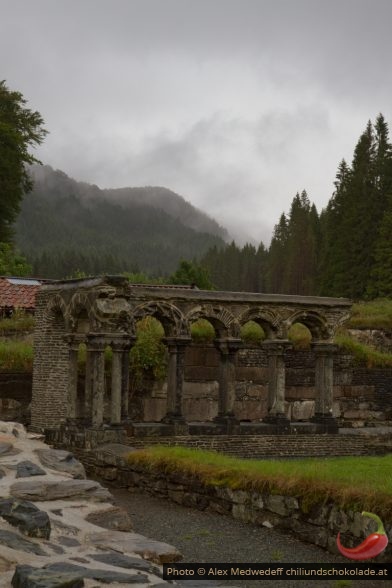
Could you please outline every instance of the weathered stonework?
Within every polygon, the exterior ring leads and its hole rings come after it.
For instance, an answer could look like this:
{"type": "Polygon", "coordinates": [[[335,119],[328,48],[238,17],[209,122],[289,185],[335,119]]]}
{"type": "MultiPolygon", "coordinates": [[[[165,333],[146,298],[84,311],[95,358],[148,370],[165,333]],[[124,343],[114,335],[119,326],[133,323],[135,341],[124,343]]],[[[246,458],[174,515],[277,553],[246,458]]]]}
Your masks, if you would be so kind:
{"type": "MultiPolygon", "coordinates": [[[[126,425],[134,409],[129,403],[127,363],[128,352],[135,341],[135,322],[146,316],[154,316],[163,324],[169,355],[169,368],[164,416],[152,406],[145,408],[162,421],[162,430],[179,434],[187,429],[185,410],[190,392],[184,391],[185,353],[191,341],[191,323],[200,318],[209,319],[217,335],[215,346],[218,352],[217,385],[210,393],[217,399],[217,413],[210,413],[218,432],[234,433],[247,413],[242,408],[247,399],[255,398],[263,391],[236,386],[237,356],[241,348],[240,329],[249,319],[258,322],[268,335],[262,346],[268,358],[266,366],[261,366],[267,374],[268,400],[258,397],[259,409],[254,412],[254,417],[281,432],[288,431],[290,426],[285,399],[286,352],[289,347],[287,333],[293,323],[300,321],[311,330],[316,357],[315,394],[315,412],[312,419],[318,426],[318,432],[336,432],[336,424],[332,412],[333,390],[332,357],[335,349],[331,342],[336,329],[349,316],[350,302],[344,299],[279,295],[202,291],[185,287],[145,286],[130,285],[122,276],[60,282],[43,286],[37,298],[34,372],[32,402],[32,426],[37,429],[57,428],[62,425],[98,429],[108,424],[113,428],[126,425]],[[77,351],[81,342],[88,346],[84,390],[78,390],[77,351]],[[104,371],[104,349],[111,346],[113,358],[109,396],[104,371]],[[108,397],[109,405],[105,410],[105,397],[108,397]]],[[[200,417],[205,410],[205,406],[200,406],[200,417]]]]}
{"type": "MultiPolygon", "coordinates": [[[[169,499],[179,504],[201,510],[209,510],[247,522],[269,527],[274,527],[296,536],[306,542],[315,544],[333,553],[337,553],[336,538],[338,532],[342,533],[342,542],[348,546],[354,546],[375,530],[374,521],[361,516],[360,512],[342,508],[331,501],[315,502],[311,503],[299,496],[275,494],[218,486],[206,485],[196,476],[190,474],[173,472],[131,464],[126,461],[127,449],[118,445],[103,446],[88,454],[85,464],[90,472],[119,487],[137,488],[161,498],[169,499]]],[[[392,549],[390,544],[383,554],[377,558],[378,563],[390,561],[392,549]]],[[[392,517],[383,520],[388,536],[392,539],[392,517]]]]}

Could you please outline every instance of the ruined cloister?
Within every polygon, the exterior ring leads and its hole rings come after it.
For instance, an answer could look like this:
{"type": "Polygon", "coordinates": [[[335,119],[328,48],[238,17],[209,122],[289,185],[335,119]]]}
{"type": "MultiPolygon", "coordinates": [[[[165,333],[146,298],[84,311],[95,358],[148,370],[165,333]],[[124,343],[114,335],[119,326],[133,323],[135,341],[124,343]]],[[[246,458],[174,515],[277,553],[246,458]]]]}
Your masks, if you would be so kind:
{"type": "Polygon", "coordinates": [[[337,329],[349,316],[351,304],[347,299],[234,292],[204,291],[188,287],[132,285],[124,277],[109,276],[97,278],[63,281],[44,285],[37,296],[32,406],[32,428],[38,430],[54,430],[63,427],[78,431],[97,431],[108,430],[135,435],[146,429],[149,434],[182,435],[200,431],[203,424],[206,431],[216,434],[242,434],[242,424],[234,411],[236,355],[243,345],[240,328],[249,321],[259,323],[267,337],[261,344],[268,354],[268,413],[264,419],[250,423],[253,431],[262,434],[298,432],[298,427],[285,416],[285,352],[290,346],[288,330],[297,321],[307,326],[312,335],[312,349],[315,355],[315,413],[308,428],[311,433],[337,433],[337,425],[332,413],[334,336],[337,329]],[[131,399],[129,391],[129,353],[136,340],[136,323],[146,316],[153,316],[162,323],[168,358],[166,413],[159,422],[142,424],[129,419],[131,399]],[[200,318],[208,320],[216,331],[214,344],[219,353],[218,400],[217,413],[213,419],[194,428],[184,417],[183,408],[184,358],[187,347],[192,344],[191,325],[200,318]],[[81,343],[86,345],[84,391],[78,394],[78,353],[81,343]],[[109,346],[112,352],[110,392],[105,391],[105,350],[109,346]],[[104,396],[109,395],[109,406],[105,407],[104,396]]]}

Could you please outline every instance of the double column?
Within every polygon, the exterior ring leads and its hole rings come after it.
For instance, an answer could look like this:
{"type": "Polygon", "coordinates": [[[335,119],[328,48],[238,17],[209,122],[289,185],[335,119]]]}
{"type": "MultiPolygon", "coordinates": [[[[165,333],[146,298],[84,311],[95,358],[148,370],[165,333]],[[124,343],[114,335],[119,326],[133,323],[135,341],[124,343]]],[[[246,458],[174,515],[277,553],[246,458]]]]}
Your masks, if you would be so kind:
{"type": "Polygon", "coordinates": [[[102,426],[104,418],[105,369],[105,348],[110,345],[112,350],[111,383],[110,406],[110,425],[114,427],[121,426],[128,418],[129,372],[129,352],[132,345],[132,340],[128,338],[121,338],[115,339],[96,335],[87,337],[86,380],[86,412],[91,415],[91,424],[94,429],[102,426]]]}
{"type": "Polygon", "coordinates": [[[68,369],[67,407],[67,423],[70,425],[77,425],[82,417],[80,404],[78,398],[78,357],[79,345],[84,342],[84,337],[76,335],[67,335],[66,338],[69,350],[68,369]]]}
{"type": "Polygon", "coordinates": [[[110,422],[111,426],[115,427],[119,426],[128,419],[129,376],[129,353],[131,346],[130,340],[119,339],[111,341],[112,355],[111,384],[110,422]]]}
{"type": "Polygon", "coordinates": [[[265,422],[285,427],[289,426],[289,420],[285,415],[285,363],[284,356],[286,349],[291,345],[288,340],[271,340],[263,343],[267,350],[269,375],[268,386],[268,414],[264,419],[265,422]]]}
{"type": "Polygon", "coordinates": [[[216,423],[234,424],[238,422],[234,413],[235,391],[235,362],[236,354],[241,344],[241,339],[236,339],[223,338],[215,340],[215,347],[220,351],[219,382],[218,413],[214,420],[216,423]]]}
{"type": "Polygon", "coordinates": [[[173,424],[177,423],[181,424],[185,423],[182,402],[184,374],[185,363],[184,360],[186,347],[191,343],[191,339],[187,337],[167,337],[164,341],[166,343],[169,355],[167,386],[167,411],[162,421],[167,424],[173,424]]]}
{"type": "Polygon", "coordinates": [[[322,424],[326,432],[338,432],[338,427],[336,421],[332,414],[333,402],[333,356],[336,351],[337,346],[329,342],[316,342],[311,345],[315,355],[315,387],[316,391],[315,408],[315,414],[312,420],[316,423],[322,424]]]}

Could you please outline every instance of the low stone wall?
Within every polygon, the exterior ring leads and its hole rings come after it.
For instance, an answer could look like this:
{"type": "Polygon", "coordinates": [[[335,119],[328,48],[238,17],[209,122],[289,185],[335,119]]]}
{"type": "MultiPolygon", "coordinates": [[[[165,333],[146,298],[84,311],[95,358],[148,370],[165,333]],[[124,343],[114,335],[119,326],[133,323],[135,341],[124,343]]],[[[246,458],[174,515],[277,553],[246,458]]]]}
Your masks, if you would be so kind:
{"type": "MultiPolygon", "coordinates": [[[[361,516],[360,512],[342,509],[331,501],[315,503],[298,496],[271,494],[219,486],[206,485],[195,475],[165,472],[155,467],[151,470],[141,466],[127,463],[126,458],[129,447],[113,444],[99,447],[92,452],[79,451],[79,456],[90,473],[118,487],[136,488],[161,498],[168,499],[185,506],[205,511],[215,512],[258,525],[277,528],[294,535],[303,541],[315,544],[333,553],[337,553],[336,542],[337,532],[341,533],[343,545],[354,546],[375,530],[375,523],[361,516]]],[[[377,562],[391,561],[392,547],[389,545],[385,552],[377,558],[377,562]]],[[[392,513],[390,518],[383,521],[389,537],[392,538],[392,513]]]]}
{"type": "Polygon", "coordinates": [[[7,421],[17,421],[23,424],[29,424],[30,420],[31,388],[31,374],[21,373],[0,373],[0,420],[7,421]]]}

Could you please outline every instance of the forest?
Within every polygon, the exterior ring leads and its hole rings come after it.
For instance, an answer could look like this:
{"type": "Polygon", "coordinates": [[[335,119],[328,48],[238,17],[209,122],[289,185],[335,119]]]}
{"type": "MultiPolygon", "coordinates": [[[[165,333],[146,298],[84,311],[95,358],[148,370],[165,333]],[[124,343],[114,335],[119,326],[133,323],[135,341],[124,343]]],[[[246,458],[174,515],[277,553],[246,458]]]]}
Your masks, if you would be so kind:
{"type": "Polygon", "coordinates": [[[224,246],[225,231],[214,221],[173,192],[163,188],[130,188],[122,190],[101,190],[96,186],[77,182],[60,171],[45,166],[41,168],[33,167],[34,189],[24,198],[15,227],[17,245],[26,257],[34,276],[58,279],[80,275],[116,274],[124,272],[133,273],[141,272],[151,277],[167,276],[176,269],[181,257],[191,258],[202,255],[212,246],[224,246]]]}
{"type": "Polygon", "coordinates": [[[270,246],[266,248],[262,243],[257,247],[248,244],[241,248],[233,242],[222,248],[214,246],[202,258],[200,262],[209,272],[212,283],[217,289],[306,295],[341,296],[357,300],[392,296],[392,147],[389,137],[389,128],[381,113],[373,124],[369,121],[356,145],[351,165],[344,160],[339,163],[334,184],[335,189],[326,207],[319,212],[311,202],[305,190],[295,195],[288,213],[283,212],[275,226],[270,246]]]}
{"type": "Polygon", "coordinates": [[[271,243],[237,245],[216,221],[167,188],[153,187],[106,189],[73,180],[62,172],[43,165],[27,151],[27,146],[41,144],[46,133],[40,114],[25,108],[26,101],[19,92],[13,92],[0,82],[0,101],[3,106],[0,188],[0,275],[32,275],[43,278],[60,279],[92,275],[124,273],[138,281],[183,283],[222,290],[347,297],[357,300],[392,296],[392,149],[388,125],[383,115],[379,114],[374,122],[369,121],[355,146],[351,163],[341,160],[336,173],[333,192],[325,208],[319,212],[304,189],[293,197],[289,211],[283,212],[275,225],[271,243]]]}

